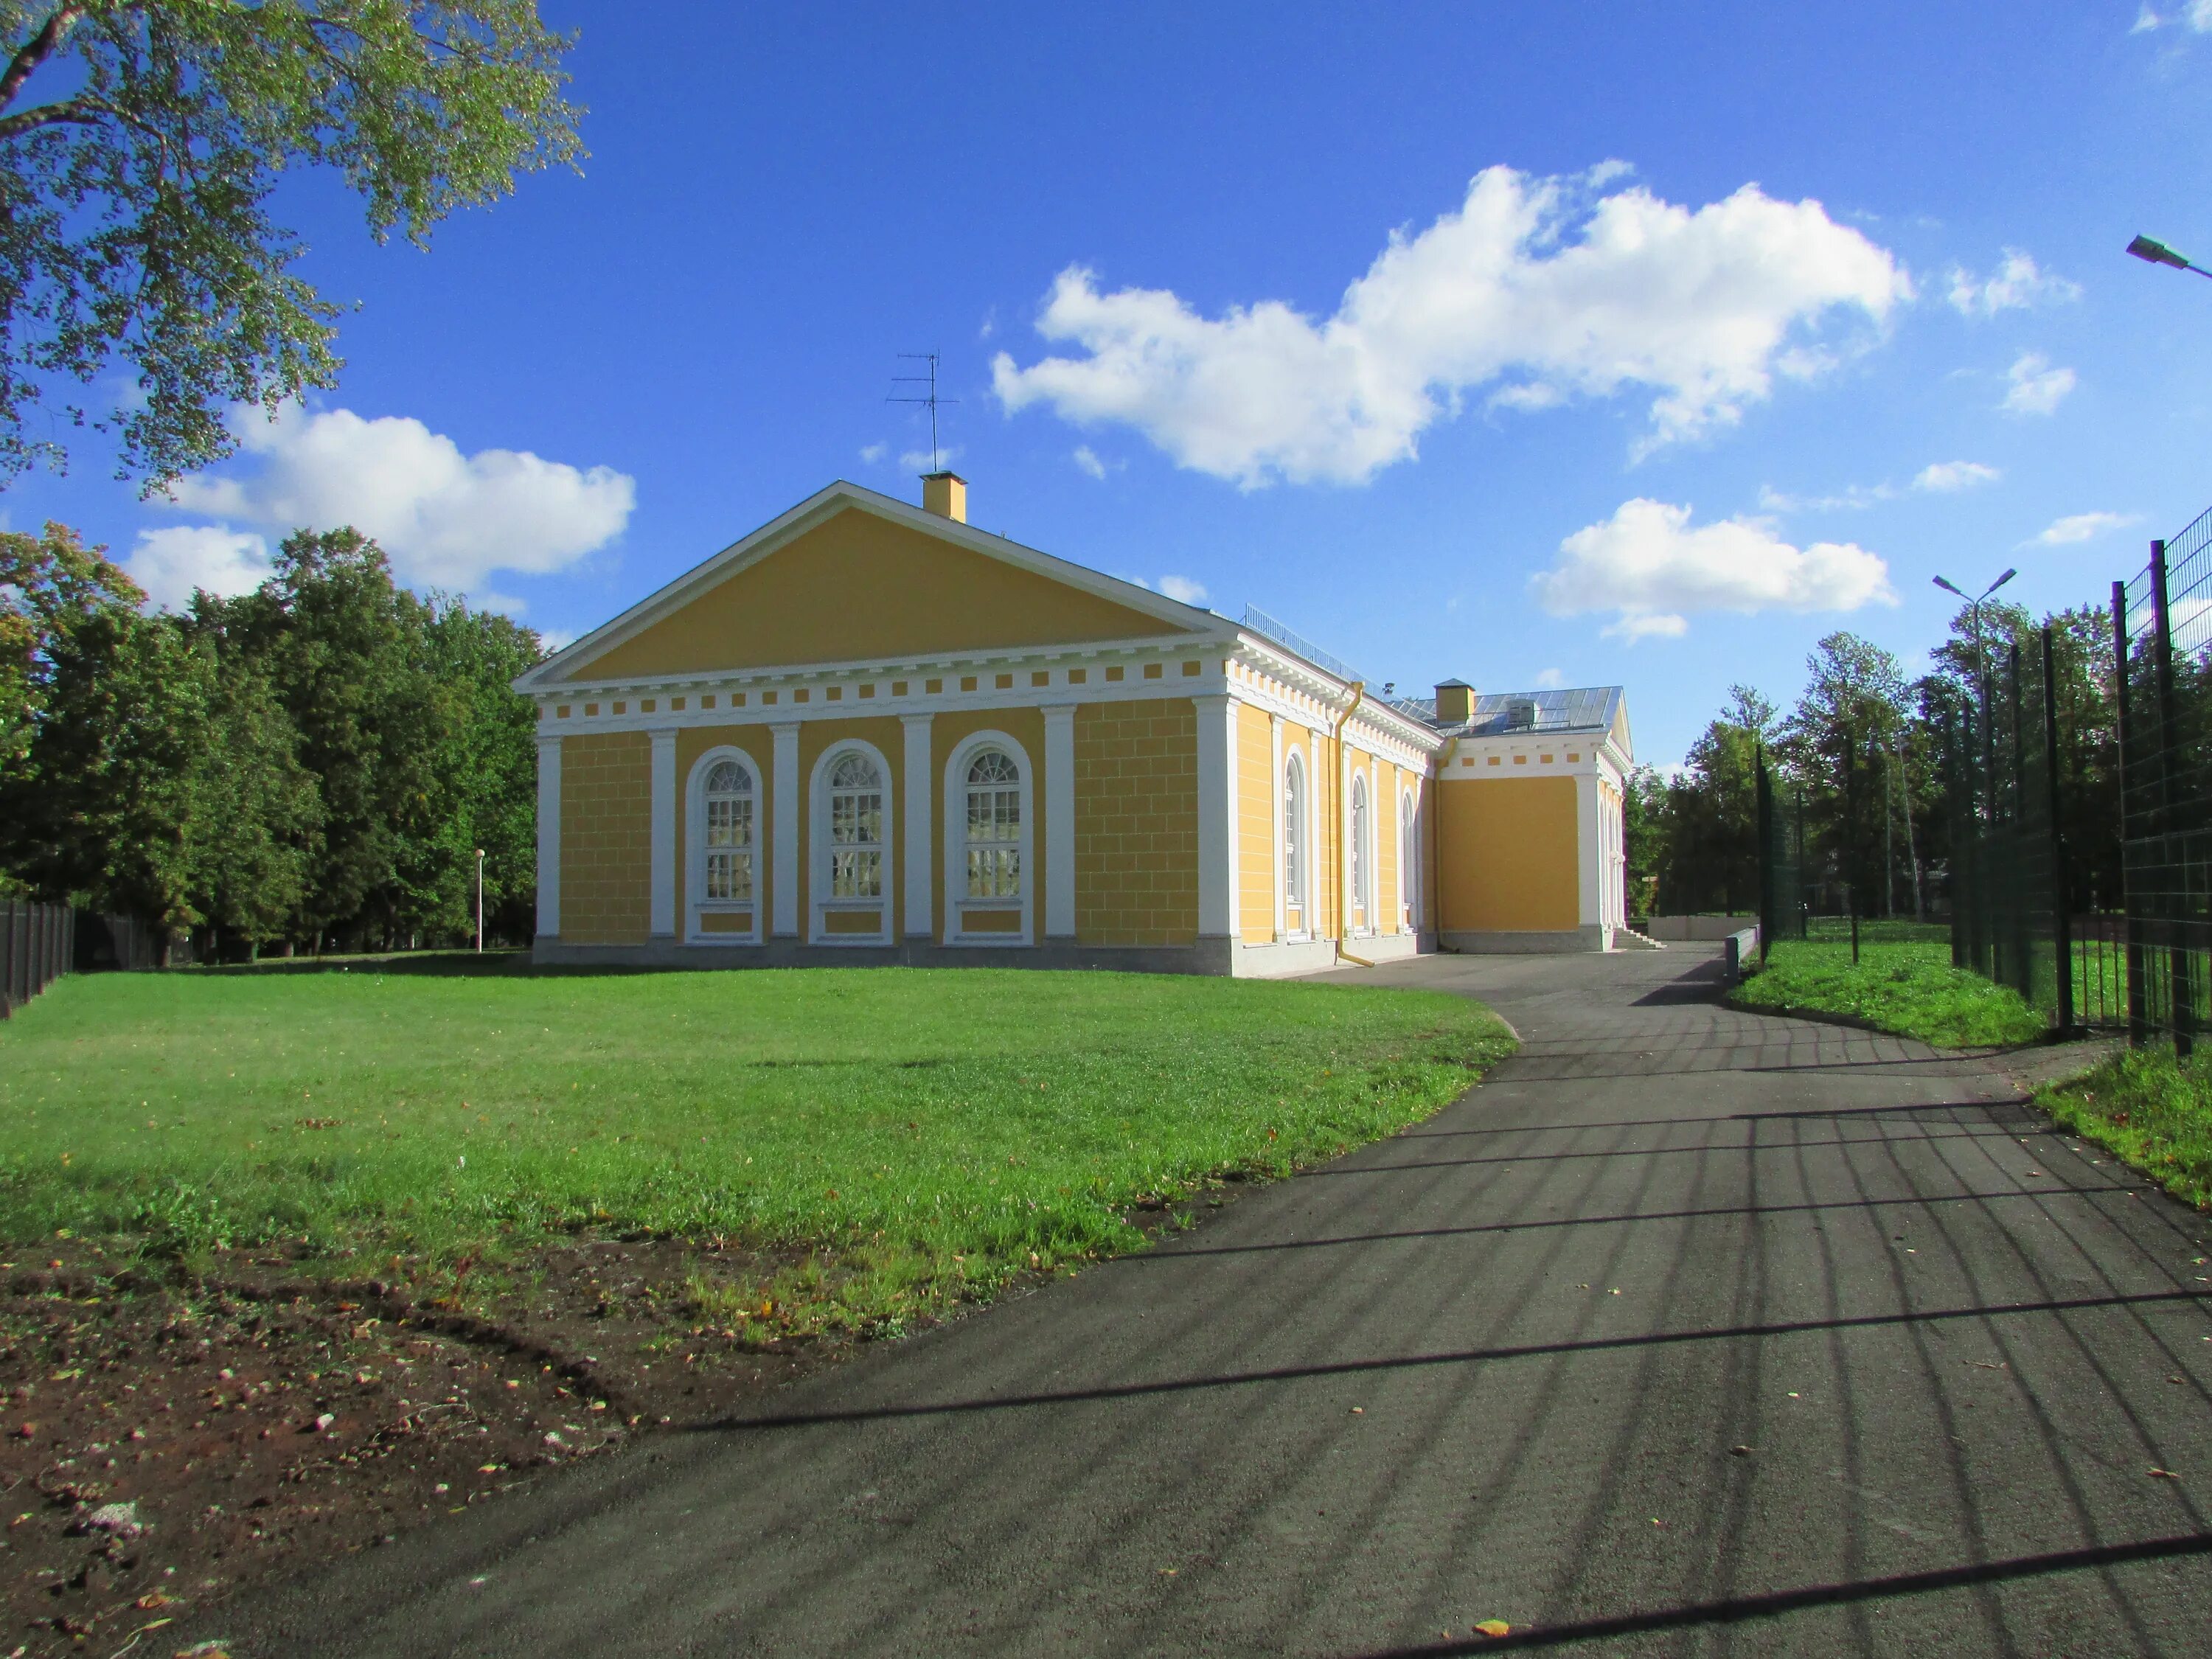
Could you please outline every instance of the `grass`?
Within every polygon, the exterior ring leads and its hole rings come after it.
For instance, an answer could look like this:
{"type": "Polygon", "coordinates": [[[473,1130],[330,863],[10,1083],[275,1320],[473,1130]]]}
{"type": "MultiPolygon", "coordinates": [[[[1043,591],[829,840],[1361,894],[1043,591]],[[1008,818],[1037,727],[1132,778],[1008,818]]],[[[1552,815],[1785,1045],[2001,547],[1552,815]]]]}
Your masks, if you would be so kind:
{"type": "Polygon", "coordinates": [[[2202,1210],[2212,1210],[2212,1055],[2203,1054],[2179,1061],[2169,1048],[2122,1053],[2081,1077],[2044,1089],[2038,1102],[2065,1128],[2092,1139],[2158,1182],[2171,1194],[2202,1210]]]}
{"type": "Polygon", "coordinates": [[[1139,1244],[1130,1210],[1227,1178],[1273,1176],[1391,1133],[1436,1110],[1514,1045],[1486,1011],[1443,994],[1157,976],[966,969],[558,975],[489,963],[444,975],[362,965],[341,972],[192,971],[67,977],[0,1029],[0,1238],[17,1243],[61,1231],[114,1239],[141,1255],[185,1259],[274,1244],[338,1270],[434,1284],[567,1231],[819,1247],[784,1278],[700,1316],[767,1315],[797,1303],[816,1323],[867,1328],[996,1289],[1015,1273],[1139,1244]]]}
{"type": "Polygon", "coordinates": [[[1735,1006],[1767,1012],[1844,1015],[1888,1031],[1945,1047],[2003,1045],[2036,1041],[2047,1030],[2045,1018],[2012,990],[1951,964],[1948,932],[1909,922],[1862,923],[1860,962],[1853,965],[1847,928],[1825,931],[1807,940],[1776,940],[1764,968],[1735,988],[1729,999],[1735,1006]]]}

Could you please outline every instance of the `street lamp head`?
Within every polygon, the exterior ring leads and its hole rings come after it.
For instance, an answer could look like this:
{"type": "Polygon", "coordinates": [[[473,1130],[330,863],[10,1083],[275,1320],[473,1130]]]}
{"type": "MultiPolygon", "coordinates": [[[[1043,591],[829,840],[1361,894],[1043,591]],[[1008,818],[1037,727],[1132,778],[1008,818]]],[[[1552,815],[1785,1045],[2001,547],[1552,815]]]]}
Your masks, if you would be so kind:
{"type": "Polygon", "coordinates": [[[2187,258],[2155,240],[2138,234],[2130,242],[2125,250],[2129,254],[2148,262],[2160,264],[2179,269],[2189,269],[2191,264],[2187,258]]]}
{"type": "Polygon", "coordinates": [[[1942,589],[1963,599],[1966,598],[1962,590],[1941,575],[1937,575],[1933,578],[1934,584],[1942,589]]]}
{"type": "Polygon", "coordinates": [[[1990,586],[1985,592],[1984,598],[2002,586],[2017,574],[2016,568],[2008,568],[1990,586]]]}

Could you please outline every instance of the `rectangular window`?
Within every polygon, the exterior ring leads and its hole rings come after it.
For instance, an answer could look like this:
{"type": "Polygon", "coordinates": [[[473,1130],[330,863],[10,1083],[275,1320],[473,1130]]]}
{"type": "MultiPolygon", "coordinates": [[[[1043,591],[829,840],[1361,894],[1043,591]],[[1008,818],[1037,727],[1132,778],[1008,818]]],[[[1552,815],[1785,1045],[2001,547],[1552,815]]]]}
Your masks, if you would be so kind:
{"type": "Polygon", "coordinates": [[[879,793],[838,791],[831,799],[831,897],[842,899],[879,898],[882,895],[883,798],[879,793]]]}
{"type": "Polygon", "coordinates": [[[708,800],[706,832],[706,898],[710,901],[750,901],[753,896],[753,799],[724,797],[708,800]]]}

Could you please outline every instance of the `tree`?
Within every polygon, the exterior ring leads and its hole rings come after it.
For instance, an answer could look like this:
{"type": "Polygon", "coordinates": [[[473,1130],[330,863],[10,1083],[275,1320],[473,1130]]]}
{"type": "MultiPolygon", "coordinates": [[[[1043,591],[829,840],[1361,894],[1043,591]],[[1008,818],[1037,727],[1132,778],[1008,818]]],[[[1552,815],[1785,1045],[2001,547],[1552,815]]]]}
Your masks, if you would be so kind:
{"type": "Polygon", "coordinates": [[[1746,911],[1754,905],[1759,890],[1756,787],[1757,755],[1774,739],[1778,720],[1772,704],[1754,689],[1739,684],[1730,687],[1729,706],[1691,747],[1682,769],[1665,794],[1658,856],[1662,902],[1670,912],[1746,911]]]}
{"type": "Polygon", "coordinates": [[[426,931],[466,933],[472,928],[475,850],[485,851],[484,893],[488,930],[527,939],[535,931],[537,782],[536,718],[532,706],[512,690],[511,682],[544,656],[538,634],[497,613],[470,611],[463,602],[433,600],[424,631],[427,670],[443,692],[443,722],[437,771],[443,790],[434,854],[459,881],[453,902],[415,919],[426,931]]]}
{"type": "Polygon", "coordinates": [[[1826,847],[1833,878],[1849,887],[1851,903],[1863,915],[1883,908],[1873,896],[1887,891],[1896,873],[1895,769],[1905,754],[1911,710],[1910,690],[1894,654],[1855,635],[1839,630],[1820,640],[1808,659],[1808,684],[1781,733],[1783,747],[1804,793],[1808,814],[1826,847]]]}
{"type": "Polygon", "coordinates": [[[299,761],[318,779],[322,817],[309,842],[308,875],[292,935],[313,939],[335,928],[374,923],[386,933],[404,918],[403,850],[428,836],[438,799],[439,691],[422,661],[423,605],[393,583],[385,556],[374,543],[349,528],[319,533],[300,531],[283,542],[274,574],[260,588],[223,606],[222,625],[239,652],[264,674],[299,732],[299,761]]]}
{"type": "MultiPolygon", "coordinates": [[[[0,481],[40,456],[64,460],[59,443],[26,436],[26,416],[60,380],[89,385],[118,356],[135,370],[140,398],[92,422],[119,434],[119,477],[143,473],[149,490],[231,453],[224,412],[234,402],[275,407],[307,388],[335,385],[334,307],[293,270],[303,245],[269,217],[266,201],[282,174],[298,165],[328,165],[365,201],[368,229],[380,242],[397,228],[419,246],[448,213],[510,193],[517,173],[574,161],[581,153],[560,62],[572,40],[544,28],[531,0],[0,0],[0,481]]],[[[64,404],[66,418],[82,425],[86,411],[64,404]]]]}
{"type": "Polygon", "coordinates": [[[16,879],[47,899],[80,901],[143,915],[176,931],[200,919],[191,902],[191,873],[199,808],[194,787],[214,680],[211,659],[194,647],[175,617],[144,616],[142,592],[97,549],[86,549],[67,528],[50,524],[44,537],[0,536],[0,573],[29,645],[13,722],[29,735],[0,781],[0,859],[16,879]]]}

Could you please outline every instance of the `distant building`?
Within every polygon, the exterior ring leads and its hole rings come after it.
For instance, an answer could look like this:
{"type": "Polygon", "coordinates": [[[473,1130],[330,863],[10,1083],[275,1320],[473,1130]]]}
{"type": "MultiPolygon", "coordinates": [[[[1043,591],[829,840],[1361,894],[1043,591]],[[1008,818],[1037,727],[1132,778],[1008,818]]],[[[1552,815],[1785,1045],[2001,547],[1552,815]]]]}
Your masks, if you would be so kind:
{"type": "Polygon", "coordinates": [[[1255,611],[1239,623],[969,526],[963,480],[945,472],[927,477],[921,509],[844,482],[831,485],[536,667],[514,683],[538,709],[538,960],[711,964],[967,961],[1278,975],[1428,951],[1607,950],[1625,921],[1621,800],[1632,747],[1620,688],[1481,696],[1452,680],[1426,701],[1395,700],[1255,611]]]}

